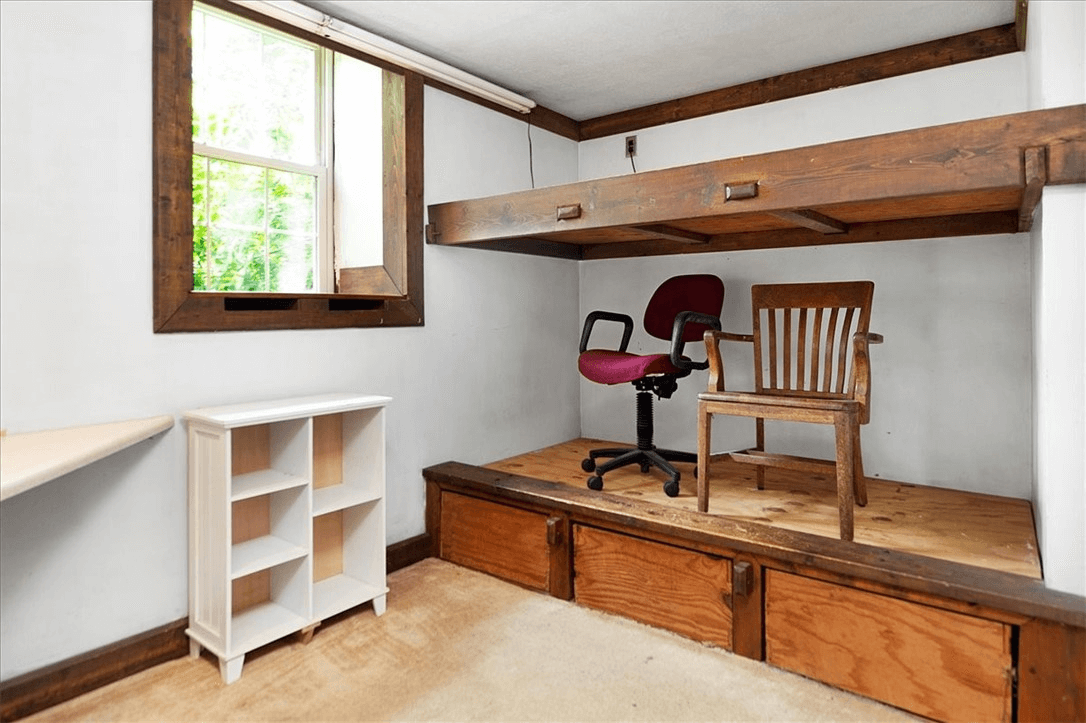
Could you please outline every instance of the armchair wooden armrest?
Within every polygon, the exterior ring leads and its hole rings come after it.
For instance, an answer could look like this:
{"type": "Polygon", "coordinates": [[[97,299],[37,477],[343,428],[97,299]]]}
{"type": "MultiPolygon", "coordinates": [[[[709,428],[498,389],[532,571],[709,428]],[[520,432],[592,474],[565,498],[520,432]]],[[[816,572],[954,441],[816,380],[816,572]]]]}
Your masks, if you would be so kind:
{"type": "Polygon", "coordinates": [[[868,348],[869,344],[881,344],[885,340],[881,334],[858,332],[853,335],[854,369],[855,376],[854,397],[861,405],[861,423],[865,424],[869,422],[870,410],[871,378],[868,348]]]}
{"type": "Polygon", "coordinates": [[[708,392],[725,392],[724,362],[719,349],[719,341],[749,342],[754,343],[754,336],[750,334],[739,334],[723,331],[709,330],[704,333],[703,338],[706,347],[707,361],[709,365],[708,386],[708,392]]]}

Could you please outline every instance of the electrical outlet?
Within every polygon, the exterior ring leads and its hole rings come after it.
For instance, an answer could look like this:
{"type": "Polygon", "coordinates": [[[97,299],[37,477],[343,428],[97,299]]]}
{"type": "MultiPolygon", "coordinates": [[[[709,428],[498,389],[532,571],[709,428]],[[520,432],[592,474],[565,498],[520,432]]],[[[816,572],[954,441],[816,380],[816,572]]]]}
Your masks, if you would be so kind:
{"type": "Polygon", "coordinates": [[[637,135],[632,135],[625,138],[625,155],[627,158],[631,158],[637,155],[637,135]]]}

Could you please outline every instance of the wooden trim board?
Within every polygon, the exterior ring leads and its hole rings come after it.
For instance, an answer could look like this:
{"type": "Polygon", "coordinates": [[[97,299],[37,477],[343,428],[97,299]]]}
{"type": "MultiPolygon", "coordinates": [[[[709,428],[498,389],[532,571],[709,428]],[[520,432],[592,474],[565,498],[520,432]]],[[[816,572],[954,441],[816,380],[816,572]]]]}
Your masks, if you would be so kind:
{"type": "MultiPolygon", "coordinates": [[[[164,662],[186,656],[189,652],[189,638],[184,634],[189,622],[187,617],[145,632],[0,683],[0,722],[15,721],[164,662]]],[[[386,550],[386,570],[390,573],[430,557],[431,540],[429,534],[423,534],[388,546],[386,550]]]]}
{"type": "Polygon", "coordinates": [[[785,99],[1000,55],[1024,49],[1024,37],[1020,48],[1016,35],[1016,24],[1008,24],[784,74],[660,103],[585,120],[579,123],[580,140],[589,140],[785,99]]]}

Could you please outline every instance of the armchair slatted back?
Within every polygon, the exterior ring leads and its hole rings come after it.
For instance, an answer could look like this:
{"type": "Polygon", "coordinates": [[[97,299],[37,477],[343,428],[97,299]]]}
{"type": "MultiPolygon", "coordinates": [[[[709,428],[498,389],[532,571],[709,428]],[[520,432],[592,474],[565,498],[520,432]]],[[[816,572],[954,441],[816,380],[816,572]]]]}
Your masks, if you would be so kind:
{"type": "MultiPolygon", "coordinates": [[[[871,281],[762,285],[752,285],[753,332],[755,347],[755,384],[756,392],[821,398],[854,398],[857,388],[853,365],[853,335],[868,333],[874,285],[871,281]]],[[[865,396],[869,385],[861,384],[860,390],[865,396]]]]}

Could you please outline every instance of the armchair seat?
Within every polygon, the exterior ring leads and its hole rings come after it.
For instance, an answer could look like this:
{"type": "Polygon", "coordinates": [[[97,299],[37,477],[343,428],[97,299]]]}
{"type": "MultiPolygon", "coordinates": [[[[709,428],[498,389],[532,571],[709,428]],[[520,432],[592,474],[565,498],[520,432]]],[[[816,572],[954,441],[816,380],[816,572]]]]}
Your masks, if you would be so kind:
{"type": "Polygon", "coordinates": [[[699,401],[710,401],[721,407],[728,404],[742,405],[749,413],[738,411],[733,413],[739,416],[758,416],[754,412],[758,406],[773,407],[783,410],[788,409],[830,412],[859,412],[862,406],[857,400],[850,398],[839,398],[815,399],[793,396],[752,392],[703,392],[698,395],[699,401]]]}

